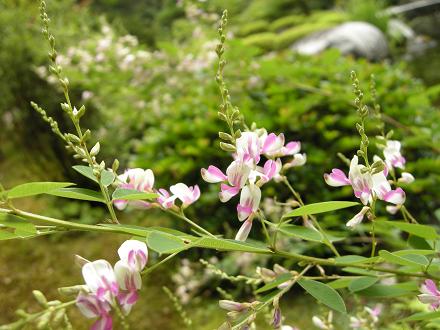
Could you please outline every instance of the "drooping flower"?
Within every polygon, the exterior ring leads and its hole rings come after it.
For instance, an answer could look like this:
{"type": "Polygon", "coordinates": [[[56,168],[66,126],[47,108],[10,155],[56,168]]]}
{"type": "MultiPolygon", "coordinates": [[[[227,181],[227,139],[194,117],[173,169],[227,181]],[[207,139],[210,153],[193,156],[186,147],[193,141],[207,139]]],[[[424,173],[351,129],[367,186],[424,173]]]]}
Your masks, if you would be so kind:
{"type": "Polygon", "coordinates": [[[115,275],[112,266],[106,260],[102,260],[102,259],[91,262],[85,264],[82,268],[82,274],[85,282],[87,286],[92,293],[96,295],[96,297],[102,301],[113,302],[113,298],[117,295],[119,290],[115,275]]]}
{"type": "Polygon", "coordinates": [[[238,217],[241,222],[247,219],[258,210],[259,205],[261,198],[261,191],[259,187],[251,184],[252,185],[247,185],[242,189],[240,197],[240,202],[237,207],[238,217]]]}
{"type": "Polygon", "coordinates": [[[138,295],[137,291],[141,289],[142,283],[141,277],[139,271],[132,267],[125,261],[119,260],[115,265],[114,269],[116,277],[120,290],[120,291],[117,297],[118,301],[126,315],[131,311],[132,306],[136,303],[138,299],[138,295]]]}
{"type": "MultiPolygon", "coordinates": [[[[155,178],[153,173],[151,169],[144,170],[140,168],[135,168],[133,169],[128,169],[122,174],[118,176],[119,186],[121,188],[135,190],[143,192],[153,192],[153,187],[155,178]]],[[[126,200],[115,200],[114,205],[120,210],[124,210],[129,202],[126,200]]],[[[135,205],[141,205],[145,207],[149,207],[150,203],[140,201],[136,201],[135,205]]]]}
{"type": "Polygon", "coordinates": [[[349,227],[353,228],[361,223],[365,215],[370,209],[368,206],[364,206],[360,212],[355,215],[352,219],[347,222],[346,226],[349,227]]]}
{"type": "Polygon", "coordinates": [[[377,323],[379,321],[379,317],[382,312],[382,305],[380,304],[378,304],[373,307],[375,308],[371,308],[367,306],[364,307],[364,309],[370,316],[373,322],[373,323],[377,323]]]}
{"type": "Polygon", "coordinates": [[[399,141],[395,140],[388,140],[386,144],[386,146],[383,151],[385,159],[387,166],[392,167],[404,169],[406,161],[404,157],[402,156],[400,151],[401,147],[401,143],[399,141]]]}
{"type": "Polygon", "coordinates": [[[83,315],[88,318],[98,318],[98,320],[92,325],[91,330],[112,330],[113,328],[112,319],[110,313],[111,307],[108,302],[100,300],[96,295],[80,292],[76,299],[76,304],[78,308],[83,315]]]}
{"type": "Polygon", "coordinates": [[[190,205],[199,199],[200,195],[200,190],[198,186],[199,185],[195,185],[190,187],[183,183],[178,183],[170,187],[170,190],[172,194],[182,202],[182,207],[184,208],[190,205]]]}
{"type": "Polygon", "coordinates": [[[434,309],[438,309],[440,305],[440,292],[437,287],[435,283],[430,279],[426,279],[428,280],[425,280],[424,284],[422,284],[420,289],[421,293],[418,297],[418,298],[422,303],[426,304],[430,304],[431,308],[434,309]]]}
{"type": "Polygon", "coordinates": [[[235,240],[240,241],[245,241],[247,238],[249,234],[252,227],[252,220],[245,220],[236,235],[235,240]]]}
{"type": "Polygon", "coordinates": [[[148,260],[148,250],[147,245],[143,242],[136,240],[127,240],[118,248],[118,254],[121,260],[125,262],[132,268],[138,272],[142,271],[146,265],[148,260]]]}

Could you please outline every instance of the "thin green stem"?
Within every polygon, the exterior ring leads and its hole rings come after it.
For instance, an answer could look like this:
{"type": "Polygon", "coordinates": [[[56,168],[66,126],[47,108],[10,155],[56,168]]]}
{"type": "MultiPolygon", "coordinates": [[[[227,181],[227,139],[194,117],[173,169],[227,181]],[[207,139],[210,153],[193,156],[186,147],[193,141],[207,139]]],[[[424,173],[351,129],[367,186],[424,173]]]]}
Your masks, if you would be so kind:
{"type": "Polygon", "coordinates": [[[216,236],[211,233],[191,220],[184,215],[183,210],[180,213],[165,209],[166,212],[171,214],[183,220],[195,228],[207,235],[213,238],[216,238],[216,236]]]}
{"type": "Polygon", "coordinates": [[[178,251],[180,252],[176,252],[172,254],[171,254],[165,258],[158,262],[152,266],[147,268],[143,271],[141,273],[142,275],[146,275],[148,274],[158,267],[167,262],[173,258],[179,253],[182,251],[178,251]]]}
{"type": "Polygon", "coordinates": [[[271,243],[271,240],[270,235],[267,229],[265,222],[267,221],[264,216],[263,212],[260,210],[258,210],[258,217],[262,225],[264,234],[265,234],[266,241],[268,245],[273,247],[271,243]]]}
{"type": "MultiPolygon", "coordinates": [[[[310,215],[309,217],[320,233],[323,236],[324,244],[328,246],[336,256],[340,256],[339,252],[337,250],[333,244],[328,237],[328,236],[322,228],[317,220],[314,216],[310,215]]],[[[299,193],[298,194],[288,180],[286,176],[283,176],[282,182],[285,184],[292,193],[297,200],[300,205],[303,206],[305,205],[299,193]]],[[[307,216],[305,216],[305,220],[307,220],[307,216]]]]}

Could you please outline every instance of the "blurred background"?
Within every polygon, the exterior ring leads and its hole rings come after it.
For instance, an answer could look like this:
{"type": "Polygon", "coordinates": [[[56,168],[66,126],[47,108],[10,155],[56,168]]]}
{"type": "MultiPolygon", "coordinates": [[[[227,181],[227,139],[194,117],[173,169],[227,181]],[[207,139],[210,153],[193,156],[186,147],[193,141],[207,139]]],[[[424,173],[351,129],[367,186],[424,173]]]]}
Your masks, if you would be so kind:
{"type": "MultiPolygon", "coordinates": [[[[374,74],[378,101],[381,106],[386,127],[394,130],[394,138],[402,141],[408,170],[417,178],[407,189],[407,206],[421,223],[437,224],[440,219],[439,158],[440,142],[440,1],[304,0],[217,0],[195,1],[157,0],[46,0],[52,29],[56,37],[59,60],[69,78],[73,103],[78,107],[84,103],[88,111],[82,125],[92,130],[94,139],[101,141],[101,154],[109,164],[117,156],[123,169],[130,167],[152,168],[156,176],[156,187],[164,187],[179,181],[201,186],[202,199],[187,211],[209,230],[232,238],[239,225],[234,213],[234,203],[219,204],[216,186],[203,183],[199,169],[215,163],[224,169],[230,157],[218,148],[217,132],[223,128],[217,117],[219,98],[215,82],[217,25],[223,8],[229,11],[226,78],[233,102],[238,105],[247,120],[276,133],[284,132],[288,140],[300,140],[308,161],[305,166],[290,172],[290,179],[307,203],[352,198],[350,189],[332,189],[324,184],[322,173],[344,165],[336,154],[340,152],[349,157],[359,145],[349,71],[355,70],[369,101],[370,76],[374,74]]],[[[66,129],[71,125],[60,109],[63,96],[55,78],[48,71],[47,46],[41,33],[37,0],[1,0],[0,6],[0,181],[6,188],[28,181],[72,181],[85,188],[95,188],[70,168],[76,162],[30,106],[30,100],[38,103],[66,129]]],[[[222,323],[224,315],[216,306],[220,295],[214,288],[218,286],[244,299],[251,297],[249,288],[220,280],[197,261],[202,257],[231,274],[254,273],[255,267],[274,262],[244,254],[227,256],[210,252],[194,251],[161,268],[145,281],[140,303],[133,310],[131,319],[135,329],[180,329],[183,325],[170,300],[161,289],[164,284],[174,292],[198,329],[213,329],[222,323]]],[[[31,289],[39,289],[53,299],[57,297],[57,288],[81,282],[80,269],[72,266],[73,254],[79,254],[88,259],[105,258],[116,261],[116,249],[125,237],[72,233],[24,241],[1,241],[0,246],[0,324],[13,321],[18,308],[36,309],[31,297],[31,289]]],[[[105,210],[92,203],[43,197],[22,201],[18,207],[50,216],[86,223],[96,223],[105,216],[105,210]]],[[[294,293],[284,307],[287,324],[297,325],[302,329],[312,329],[311,316],[320,311],[307,308],[307,298],[294,293]]],[[[158,212],[133,210],[120,214],[123,223],[168,226],[188,231],[183,224],[158,212]]],[[[288,192],[267,184],[264,205],[272,218],[284,212],[275,206],[270,196],[289,197],[288,192]]],[[[294,251],[324,256],[329,252],[321,247],[286,239],[284,244],[294,251]]],[[[320,217],[323,223],[334,230],[343,230],[351,211],[320,217]]],[[[339,248],[352,253],[365,253],[369,248],[361,242],[347,242],[339,248]]],[[[72,311],[75,329],[85,329],[84,319],[72,311]]],[[[368,135],[373,136],[379,133],[372,122],[368,135]]],[[[261,329],[269,328],[262,320],[261,329]]]]}

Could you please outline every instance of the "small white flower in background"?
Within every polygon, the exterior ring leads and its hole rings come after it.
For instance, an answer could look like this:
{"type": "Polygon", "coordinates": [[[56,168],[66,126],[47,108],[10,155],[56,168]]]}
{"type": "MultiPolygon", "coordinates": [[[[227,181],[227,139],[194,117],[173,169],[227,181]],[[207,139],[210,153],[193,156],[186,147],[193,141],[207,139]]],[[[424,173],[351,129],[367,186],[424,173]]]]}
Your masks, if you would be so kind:
{"type": "Polygon", "coordinates": [[[90,291],[95,294],[98,299],[102,301],[106,301],[112,303],[114,297],[118,294],[119,290],[115,275],[112,266],[106,260],[102,260],[102,259],[91,262],[85,264],[82,268],[82,274],[85,282],[90,291]]]}
{"type": "Polygon", "coordinates": [[[313,316],[312,319],[313,324],[320,329],[327,330],[330,328],[318,317],[317,316],[313,316]]]}
{"type": "Polygon", "coordinates": [[[404,183],[409,184],[415,181],[415,180],[414,176],[410,173],[406,172],[402,172],[401,174],[401,178],[398,179],[398,182],[400,182],[404,183]]]}
{"type": "Polygon", "coordinates": [[[384,149],[383,152],[387,166],[392,167],[399,168],[403,169],[405,165],[406,160],[405,159],[401,154],[400,150],[401,148],[401,144],[399,141],[395,140],[388,140],[384,149]]]}
{"type": "Polygon", "coordinates": [[[353,228],[361,223],[365,215],[370,209],[368,206],[364,206],[361,211],[357,214],[350,220],[347,222],[346,226],[349,227],[353,228]]]}

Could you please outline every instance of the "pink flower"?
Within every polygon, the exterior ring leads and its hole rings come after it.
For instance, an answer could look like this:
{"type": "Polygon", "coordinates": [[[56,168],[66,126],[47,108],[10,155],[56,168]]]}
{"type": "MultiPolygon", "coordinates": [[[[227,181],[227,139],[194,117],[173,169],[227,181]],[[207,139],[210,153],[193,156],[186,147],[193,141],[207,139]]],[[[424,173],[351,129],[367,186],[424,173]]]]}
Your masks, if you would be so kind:
{"type": "Polygon", "coordinates": [[[258,210],[261,197],[261,191],[259,187],[255,185],[246,185],[242,190],[240,197],[240,202],[237,207],[238,217],[241,222],[247,219],[258,210]]]}
{"type": "Polygon", "coordinates": [[[372,202],[373,197],[398,205],[404,204],[405,198],[405,193],[400,187],[395,190],[392,190],[390,185],[386,178],[385,173],[381,172],[373,174],[367,171],[364,165],[358,164],[358,158],[355,154],[350,164],[349,176],[347,178],[344,172],[339,169],[333,169],[331,174],[324,174],[324,178],[327,184],[335,187],[340,186],[351,185],[355,196],[360,199],[363,204],[366,205],[372,202]]]}
{"type": "Polygon", "coordinates": [[[141,289],[142,284],[142,280],[139,272],[134,268],[129,265],[126,261],[120,260],[115,265],[114,269],[117,281],[119,286],[121,290],[117,297],[118,301],[126,315],[131,311],[132,306],[136,303],[138,299],[138,295],[137,291],[141,289]]]}
{"type": "Polygon", "coordinates": [[[113,302],[113,297],[118,294],[118,286],[114,272],[112,266],[105,260],[98,260],[86,263],[82,268],[82,274],[86,284],[89,289],[99,300],[104,301],[111,303],[113,302]]]}
{"type": "Polygon", "coordinates": [[[422,303],[426,304],[430,304],[431,308],[433,309],[437,309],[440,305],[440,292],[437,287],[433,280],[427,279],[421,286],[420,291],[422,292],[419,296],[418,294],[418,298],[422,303]]]}
{"type": "Polygon", "coordinates": [[[279,157],[297,154],[301,148],[301,143],[297,141],[292,141],[288,143],[284,147],[285,139],[284,134],[279,134],[278,137],[275,133],[270,133],[264,140],[263,147],[262,145],[261,153],[270,158],[279,157]]]}
{"type": "MultiPolygon", "coordinates": [[[[120,182],[119,187],[121,188],[135,190],[143,192],[152,192],[154,183],[154,174],[150,169],[144,170],[140,168],[133,169],[128,169],[122,174],[117,177],[120,182]]],[[[114,200],[114,206],[120,210],[124,210],[129,202],[126,200],[114,200]]],[[[136,203],[133,202],[132,204],[141,206],[146,207],[150,206],[150,203],[140,201],[136,201],[136,203]]]]}
{"type": "Polygon", "coordinates": [[[130,267],[139,272],[143,270],[147,263],[148,259],[148,249],[145,243],[138,240],[126,240],[120,247],[118,250],[118,254],[121,260],[127,263],[130,267]]]}
{"type": "Polygon", "coordinates": [[[174,206],[175,196],[171,196],[169,192],[165,189],[161,188],[155,192],[159,195],[156,200],[163,208],[168,209],[172,208],[174,206]]]}
{"type": "Polygon", "coordinates": [[[261,150],[263,143],[262,139],[260,137],[257,132],[242,132],[240,137],[236,141],[237,159],[241,160],[245,162],[250,162],[254,164],[258,164],[260,160],[261,150]]]}
{"type": "Polygon", "coordinates": [[[112,319],[109,313],[111,309],[110,305],[106,301],[102,301],[93,294],[88,294],[80,292],[76,299],[76,304],[80,311],[85,317],[90,318],[94,318],[98,317],[99,319],[92,325],[91,330],[113,330],[112,319]]]}
{"type": "Polygon", "coordinates": [[[414,176],[410,173],[406,172],[402,172],[401,174],[401,178],[398,179],[398,182],[400,182],[404,183],[409,184],[415,181],[415,180],[414,176]]]}
{"type": "Polygon", "coordinates": [[[182,207],[184,208],[190,205],[199,199],[200,195],[200,190],[198,186],[199,185],[195,185],[190,187],[183,183],[178,183],[170,187],[170,190],[172,194],[182,202],[182,207]]]}
{"type": "Polygon", "coordinates": [[[403,169],[405,165],[406,161],[404,157],[402,156],[400,151],[401,147],[401,143],[399,141],[395,140],[388,140],[385,148],[383,151],[385,159],[387,166],[392,167],[399,168],[403,169]]]}

